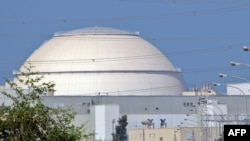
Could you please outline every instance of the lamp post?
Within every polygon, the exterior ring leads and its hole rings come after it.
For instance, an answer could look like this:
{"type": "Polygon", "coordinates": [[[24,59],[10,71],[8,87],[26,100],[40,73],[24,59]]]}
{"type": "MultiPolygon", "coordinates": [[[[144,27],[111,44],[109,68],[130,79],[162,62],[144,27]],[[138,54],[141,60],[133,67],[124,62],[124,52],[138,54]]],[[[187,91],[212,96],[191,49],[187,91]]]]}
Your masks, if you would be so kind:
{"type": "MultiPolygon", "coordinates": [[[[209,133],[212,133],[210,129],[213,129],[210,127],[215,127],[216,131],[214,132],[216,132],[214,137],[216,138],[218,134],[217,133],[217,129],[218,129],[217,125],[217,121],[219,124],[219,134],[221,133],[220,130],[221,127],[220,124],[219,120],[216,119],[218,118],[213,118],[219,115],[213,110],[216,110],[209,107],[208,108],[207,102],[203,103],[200,103],[199,105],[199,109],[197,109],[197,113],[198,111],[200,116],[200,122],[198,119],[197,121],[190,119],[185,118],[184,121],[191,121],[195,123],[200,124],[200,128],[201,134],[200,139],[201,137],[201,141],[207,141],[211,140],[210,138],[212,134],[209,133]],[[213,112],[212,117],[209,113],[209,109],[210,110],[213,112]],[[214,123],[216,124],[213,124],[214,123]]],[[[219,109],[220,112],[222,116],[222,113],[220,109],[219,109]]],[[[193,111],[193,109],[190,109],[190,111],[193,111]]],[[[196,106],[197,105],[193,106],[196,107],[196,106]]]]}
{"type": "MultiPolygon", "coordinates": [[[[185,118],[184,121],[190,121],[199,123],[198,119],[197,121],[190,119],[185,118]]],[[[196,124],[196,126],[197,126],[197,125],[196,124]]]]}
{"type": "Polygon", "coordinates": [[[180,124],[184,124],[188,125],[192,127],[197,127],[197,125],[189,123],[184,122],[180,122],[180,124]]]}
{"type": "Polygon", "coordinates": [[[250,47],[244,46],[243,47],[244,52],[245,51],[249,51],[250,49],[250,47]]]}
{"type": "MultiPolygon", "coordinates": [[[[207,109],[206,109],[208,113],[208,110],[211,110],[215,116],[212,116],[214,117],[210,120],[212,120],[211,124],[213,124],[214,121],[215,123],[216,130],[217,128],[217,122],[218,124],[219,128],[218,126],[219,132],[218,130],[219,136],[222,136],[222,131],[221,133],[222,130],[221,129],[224,124],[224,119],[223,115],[224,115],[222,111],[218,106],[211,104],[209,104],[215,107],[220,113],[221,114],[216,114],[218,113],[214,111],[215,109],[208,107],[209,105],[206,106],[207,109]],[[217,119],[219,115],[220,119],[217,119]]],[[[216,139],[218,136],[217,135],[217,129],[216,131],[216,139]]]]}
{"type": "Polygon", "coordinates": [[[220,78],[231,77],[231,78],[243,80],[249,83],[250,83],[250,79],[249,81],[248,79],[236,76],[229,75],[221,73],[218,74],[218,75],[220,78]]]}
{"type": "MultiPolygon", "coordinates": [[[[203,130],[202,128],[204,138],[203,139],[207,141],[209,141],[211,136],[209,136],[209,127],[215,127],[216,131],[215,132],[215,138],[217,138],[219,133],[220,137],[221,135],[221,130],[222,126],[221,125],[223,121],[224,123],[223,113],[220,108],[215,105],[211,104],[206,104],[206,105],[201,107],[202,109],[198,112],[203,113],[204,113],[205,117],[204,121],[202,117],[200,118],[202,118],[200,123],[203,124],[203,122],[205,122],[205,126],[203,126],[203,130]],[[218,112],[217,112],[212,108],[208,106],[211,105],[212,105],[218,109],[218,112]],[[209,109],[212,113],[212,115],[210,114],[209,113],[209,109]],[[218,115],[221,118],[219,119],[218,120],[218,115]],[[219,129],[218,131],[216,130],[219,129]],[[217,125],[218,123],[218,127],[217,125]]],[[[194,120],[186,119],[183,120],[187,121],[187,120],[195,122],[194,120]]],[[[197,123],[199,122],[197,121],[196,121],[197,123]]],[[[201,115],[203,115],[202,113],[201,115]]],[[[211,131],[210,133],[212,133],[211,131]]]]}
{"type": "MultiPolygon", "coordinates": [[[[231,96],[232,95],[227,95],[231,97],[229,98],[233,98],[232,99],[236,106],[237,113],[236,114],[237,118],[236,119],[236,123],[238,124],[239,115],[238,112],[238,102],[232,97],[231,96]]],[[[218,84],[220,83],[214,83],[214,86],[220,86],[218,84]]],[[[225,93],[225,95],[226,95],[226,94],[225,93]]]]}
{"type": "Polygon", "coordinates": [[[177,128],[174,132],[174,134],[173,141],[177,141],[176,133],[178,129],[177,128]]]}
{"type": "Polygon", "coordinates": [[[230,62],[231,66],[241,66],[250,67],[250,65],[248,64],[241,63],[233,61],[230,62]]]}
{"type": "Polygon", "coordinates": [[[246,95],[243,90],[242,90],[237,87],[231,85],[218,83],[217,82],[213,82],[213,85],[216,86],[224,85],[230,87],[234,88],[238,90],[244,95],[246,95]]]}
{"type": "MultiPolygon", "coordinates": [[[[214,82],[213,85],[216,86],[224,85],[230,87],[234,88],[238,90],[243,94],[241,95],[245,95],[246,96],[246,94],[244,92],[244,91],[237,87],[230,85],[226,84],[222,84],[214,82]]],[[[245,98],[246,102],[245,100],[246,106],[246,115],[248,118],[248,109],[247,98],[245,98]]],[[[238,116],[238,104],[237,106],[237,118],[238,116]]]]}
{"type": "Polygon", "coordinates": [[[197,127],[196,126],[196,125],[189,123],[184,122],[180,122],[181,125],[185,125],[184,124],[189,126],[185,126],[189,129],[191,129],[191,137],[192,141],[195,141],[197,138],[199,140],[200,137],[200,141],[202,137],[200,135],[200,129],[199,131],[197,127]],[[197,135],[195,135],[194,128],[197,132],[197,135]],[[188,127],[191,126],[191,128],[188,127]]]}
{"type": "Polygon", "coordinates": [[[114,136],[115,132],[115,119],[113,119],[112,122],[112,133],[114,136]]]}

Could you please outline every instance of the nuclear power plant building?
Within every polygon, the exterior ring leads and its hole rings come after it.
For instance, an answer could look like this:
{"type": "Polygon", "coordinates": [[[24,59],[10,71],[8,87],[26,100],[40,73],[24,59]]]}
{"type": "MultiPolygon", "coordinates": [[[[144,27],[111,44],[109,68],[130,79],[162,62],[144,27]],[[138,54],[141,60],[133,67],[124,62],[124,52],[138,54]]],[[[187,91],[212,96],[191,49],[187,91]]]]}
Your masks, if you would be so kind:
{"type": "MultiPolygon", "coordinates": [[[[139,32],[132,32],[106,27],[90,27],[71,31],[55,33],[53,37],[44,43],[32,53],[22,65],[19,70],[14,71],[14,77],[13,81],[20,85],[24,90],[28,88],[17,81],[16,76],[23,77],[20,72],[26,72],[25,67],[29,64],[34,65],[33,71],[38,72],[37,76],[44,75],[43,82],[55,82],[55,91],[47,93],[43,98],[45,104],[51,107],[61,107],[72,106],[77,113],[74,124],[85,124],[86,131],[95,133],[95,138],[92,140],[112,140],[111,134],[115,132],[115,127],[119,118],[123,115],[127,115],[128,119],[128,123],[127,130],[166,128],[177,128],[186,119],[191,118],[197,121],[192,123],[193,126],[198,127],[204,126],[204,122],[212,127],[219,127],[219,125],[237,123],[243,124],[249,121],[247,104],[250,105],[250,100],[248,95],[219,95],[209,86],[205,85],[201,91],[188,91],[183,80],[180,69],[175,68],[168,58],[153,45],[139,36],[139,32]]],[[[5,98],[1,96],[0,102],[8,103],[5,98]]],[[[9,90],[7,86],[2,86],[1,89],[9,90]]],[[[152,139],[152,141],[159,141],[159,139],[152,139]]]]}

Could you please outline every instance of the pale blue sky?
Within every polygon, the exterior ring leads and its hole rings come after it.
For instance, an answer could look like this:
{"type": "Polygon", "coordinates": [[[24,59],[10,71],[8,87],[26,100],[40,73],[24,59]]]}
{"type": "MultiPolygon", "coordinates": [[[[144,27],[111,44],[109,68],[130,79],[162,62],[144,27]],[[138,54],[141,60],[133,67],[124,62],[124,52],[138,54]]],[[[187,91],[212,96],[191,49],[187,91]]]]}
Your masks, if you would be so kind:
{"type": "MultiPolygon", "coordinates": [[[[194,85],[199,86],[205,83],[210,83],[214,81],[224,83],[243,82],[238,80],[228,78],[222,79],[216,75],[220,72],[250,79],[250,68],[244,67],[231,67],[229,61],[237,61],[243,63],[250,64],[250,52],[244,52],[241,47],[244,45],[250,46],[250,0],[44,0],[40,1],[28,0],[24,1],[6,0],[0,0],[0,84],[2,85],[5,77],[12,79],[12,70],[18,69],[31,53],[41,45],[45,41],[50,39],[56,31],[67,31],[85,27],[100,26],[116,28],[131,31],[140,31],[140,36],[154,45],[165,54],[175,67],[181,68],[183,77],[188,88],[190,88],[194,85]]],[[[223,89],[218,89],[218,91],[223,91],[223,89]]]]}

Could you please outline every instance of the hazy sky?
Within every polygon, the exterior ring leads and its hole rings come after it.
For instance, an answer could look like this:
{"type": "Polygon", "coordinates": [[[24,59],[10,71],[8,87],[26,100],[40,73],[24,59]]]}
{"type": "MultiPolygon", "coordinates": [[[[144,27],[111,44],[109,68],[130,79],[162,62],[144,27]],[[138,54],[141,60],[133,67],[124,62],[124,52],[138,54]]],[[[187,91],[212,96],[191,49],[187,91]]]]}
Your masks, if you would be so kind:
{"type": "MultiPolygon", "coordinates": [[[[30,0],[21,1],[11,0],[0,0],[0,86],[4,83],[4,77],[12,80],[12,71],[17,70],[33,51],[39,47],[43,42],[50,39],[55,32],[73,30],[81,28],[96,26],[110,27],[130,31],[139,31],[141,37],[148,41],[158,48],[172,63],[176,68],[180,68],[186,85],[190,90],[194,85],[199,86],[205,83],[217,82],[226,83],[243,82],[236,79],[228,78],[221,79],[217,75],[219,72],[250,79],[250,67],[231,67],[229,61],[235,61],[250,64],[250,52],[244,52],[241,46],[246,45],[250,47],[250,0],[42,0],[38,1],[30,0]]],[[[215,88],[219,91],[223,91],[223,88],[219,89],[215,88]]]]}

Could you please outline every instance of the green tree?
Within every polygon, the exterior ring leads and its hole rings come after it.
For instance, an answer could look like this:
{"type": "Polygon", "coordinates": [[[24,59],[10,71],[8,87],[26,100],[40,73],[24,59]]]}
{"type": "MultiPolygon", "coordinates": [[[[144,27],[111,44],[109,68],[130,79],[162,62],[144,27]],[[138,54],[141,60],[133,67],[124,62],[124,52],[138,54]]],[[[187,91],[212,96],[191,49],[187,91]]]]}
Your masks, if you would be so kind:
{"type": "Polygon", "coordinates": [[[127,119],[127,115],[123,115],[122,117],[118,119],[118,125],[116,125],[115,129],[115,133],[112,134],[113,138],[113,141],[127,141],[127,131],[126,127],[128,124],[127,119]]]}
{"type": "Polygon", "coordinates": [[[215,140],[217,141],[224,141],[224,130],[223,132],[218,139],[215,140]]]}
{"type": "Polygon", "coordinates": [[[33,66],[30,65],[25,67],[25,72],[21,72],[18,78],[17,76],[18,83],[21,83],[28,87],[26,91],[17,84],[17,83],[6,80],[10,87],[15,93],[10,93],[6,91],[1,91],[2,95],[3,95],[9,98],[13,101],[12,105],[8,106],[1,105],[0,110],[0,140],[9,141],[72,141],[83,140],[85,141],[90,139],[92,135],[85,132],[83,125],[79,126],[73,125],[72,122],[74,119],[76,114],[71,107],[63,108],[58,107],[56,108],[49,107],[43,104],[42,96],[49,91],[54,91],[55,84],[52,82],[44,83],[46,82],[41,82],[43,76],[38,75],[38,73],[32,71],[33,66]]]}

